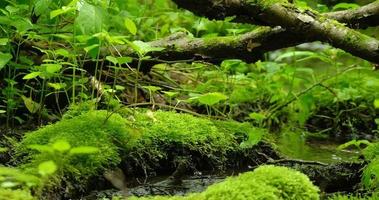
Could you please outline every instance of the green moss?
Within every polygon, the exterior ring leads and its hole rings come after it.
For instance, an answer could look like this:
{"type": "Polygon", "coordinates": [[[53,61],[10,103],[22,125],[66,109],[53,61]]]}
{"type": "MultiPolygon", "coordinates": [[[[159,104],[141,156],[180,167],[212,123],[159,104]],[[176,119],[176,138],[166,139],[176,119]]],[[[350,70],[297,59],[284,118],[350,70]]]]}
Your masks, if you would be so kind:
{"type": "Polygon", "coordinates": [[[232,121],[214,121],[207,118],[201,118],[186,114],[161,111],[153,112],[149,111],[145,112],[138,111],[125,113],[123,118],[120,114],[91,110],[86,113],[79,111],[56,123],[26,134],[23,139],[16,148],[17,158],[22,161],[24,169],[32,169],[35,174],[41,162],[50,160],[54,161],[58,167],[56,174],[51,180],[51,186],[58,186],[63,180],[71,186],[78,183],[84,185],[92,177],[99,176],[105,170],[119,164],[123,159],[135,173],[143,173],[158,170],[162,168],[166,170],[173,170],[178,161],[184,160],[190,162],[195,166],[200,166],[204,168],[222,168],[229,163],[230,153],[242,151],[241,143],[246,141],[256,133],[254,128],[247,123],[240,123],[232,121]],[[72,147],[87,146],[97,147],[100,152],[95,154],[71,155],[57,150],[52,153],[48,151],[40,153],[30,149],[30,145],[44,145],[48,148],[62,140],[68,142],[72,147]]]}
{"type": "MultiPolygon", "coordinates": [[[[154,159],[166,159],[170,153],[176,153],[177,155],[196,154],[214,163],[221,163],[225,161],[226,152],[239,147],[235,135],[235,130],[228,130],[221,128],[217,128],[221,125],[216,126],[211,120],[204,118],[200,118],[187,114],[182,114],[171,112],[158,111],[156,112],[139,113],[135,115],[135,121],[134,125],[139,129],[142,135],[137,145],[131,153],[131,154],[135,156],[143,154],[154,163],[154,159]]],[[[240,127],[247,126],[236,122],[235,127],[240,127]]],[[[221,124],[222,122],[217,123],[221,124]]]]}
{"type": "Polygon", "coordinates": [[[141,197],[143,198],[132,197],[131,200],[149,200],[147,199],[156,200],[218,200],[222,199],[229,200],[257,200],[286,199],[301,200],[305,199],[310,200],[315,200],[319,199],[319,189],[315,186],[312,183],[307,176],[290,168],[267,165],[268,166],[262,166],[251,172],[247,172],[235,177],[231,177],[220,183],[215,184],[211,186],[204,192],[182,197],[178,196],[168,197],[159,196],[153,197],[141,197]]]}
{"type": "Polygon", "coordinates": [[[26,190],[20,190],[22,189],[14,190],[10,189],[0,188],[0,200],[35,200],[35,198],[31,195],[30,191],[26,190]]]}
{"type": "Polygon", "coordinates": [[[52,159],[52,155],[45,153],[38,153],[30,150],[27,146],[36,144],[41,145],[53,144],[56,141],[63,140],[67,141],[72,147],[83,146],[91,146],[99,148],[100,153],[93,155],[80,155],[69,157],[69,159],[64,161],[67,167],[63,169],[63,174],[72,173],[78,178],[86,177],[97,174],[105,168],[117,165],[121,160],[119,152],[122,149],[128,148],[135,135],[131,134],[131,130],[129,122],[116,113],[111,115],[105,111],[90,111],[79,116],[70,119],[66,119],[51,125],[46,126],[36,131],[32,132],[26,134],[22,141],[18,146],[16,151],[19,156],[28,155],[22,159],[24,163],[31,162],[29,165],[37,166],[41,162],[52,159]]]}

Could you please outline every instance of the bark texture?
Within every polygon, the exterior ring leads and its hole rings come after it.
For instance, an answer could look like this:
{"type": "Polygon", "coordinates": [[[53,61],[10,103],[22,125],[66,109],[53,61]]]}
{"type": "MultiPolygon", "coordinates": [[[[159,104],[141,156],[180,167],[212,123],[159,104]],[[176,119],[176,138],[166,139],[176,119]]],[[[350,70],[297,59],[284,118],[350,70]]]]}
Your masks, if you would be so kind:
{"type": "Polygon", "coordinates": [[[351,13],[355,12],[355,15],[347,14],[347,11],[338,12],[322,15],[310,9],[301,10],[294,5],[285,0],[204,0],[205,4],[197,4],[195,0],[174,0],[179,6],[192,11],[198,14],[214,19],[220,19],[229,16],[236,16],[236,20],[255,24],[273,26],[280,26],[287,31],[297,35],[304,35],[297,40],[314,41],[319,41],[326,42],[336,47],[344,50],[354,55],[375,63],[379,63],[379,41],[376,39],[349,28],[333,19],[342,20],[345,24],[347,20],[352,20],[352,24],[367,22],[379,23],[374,19],[378,17],[378,1],[372,3],[359,9],[351,11],[351,13]],[[359,19],[355,23],[353,19],[359,19]]]}

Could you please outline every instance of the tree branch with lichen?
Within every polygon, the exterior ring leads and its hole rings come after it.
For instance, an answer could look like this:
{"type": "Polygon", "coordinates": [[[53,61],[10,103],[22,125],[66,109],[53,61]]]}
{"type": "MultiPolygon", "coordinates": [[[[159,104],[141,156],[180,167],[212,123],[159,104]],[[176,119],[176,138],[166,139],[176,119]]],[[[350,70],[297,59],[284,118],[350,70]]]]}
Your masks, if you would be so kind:
{"type": "MultiPolygon", "coordinates": [[[[204,0],[202,4],[198,4],[196,0],[172,0],[181,7],[213,19],[220,19],[229,16],[235,16],[237,21],[242,21],[254,24],[265,25],[273,27],[280,26],[289,32],[298,35],[304,35],[298,40],[315,41],[320,41],[328,43],[335,47],[339,48],[354,55],[375,63],[379,63],[379,40],[368,36],[350,28],[328,17],[310,9],[298,9],[295,4],[290,3],[286,0],[204,0]]],[[[356,11],[356,13],[363,13],[365,11],[372,13],[374,17],[378,6],[377,0],[369,6],[356,11]]],[[[335,18],[343,14],[328,14],[335,18]]],[[[344,20],[348,18],[352,19],[352,17],[342,17],[341,20],[344,20]]]]}

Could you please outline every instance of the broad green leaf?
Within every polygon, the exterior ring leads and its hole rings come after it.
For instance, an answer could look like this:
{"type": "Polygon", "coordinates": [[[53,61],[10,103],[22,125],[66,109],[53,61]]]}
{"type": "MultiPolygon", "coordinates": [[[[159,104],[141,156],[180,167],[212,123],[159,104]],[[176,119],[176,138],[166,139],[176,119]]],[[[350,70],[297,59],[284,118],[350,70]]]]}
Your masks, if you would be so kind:
{"type": "Polygon", "coordinates": [[[57,165],[52,161],[46,161],[44,162],[40,164],[39,163],[38,169],[38,173],[42,175],[43,176],[51,175],[56,172],[57,169],[57,165]]]}
{"type": "Polygon", "coordinates": [[[131,19],[127,18],[126,18],[124,22],[125,26],[132,35],[136,35],[137,31],[137,28],[135,24],[131,19]]]}
{"type": "Polygon", "coordinates": [[[11,54],[7,53],[1,53],[0,51],[0,70],[5,67],[7,63],[11,60],[13,56],[11,54]]]}
{"type": "Polygon", "coordinates": [[[131,42],[128,42],[129,46],[139,54],[140,56],[144,56],[146,54],[150,52],[158,51],[162,51],[164,48],[158,47],[153,47],[148,44],[148,43],[141,41],[135,41],[131,42]]]}
{"type": "Polygon", "coordinates": [[[50,5],[52,2],[52,0],[37,0],[35,3],[34,10],[36,15],[41,15],[45,14],[48,10],[50,5]]]}
{"type": "Polygon", "coordinates": [[[39,76],[40,74],[41,76],[41,72],[32,72],[28,74],[23,77],[24,80],[27,80],[35,78],[39,76]]]}
{"type": "Polygon", "coordinates": [[[241,148],[250,148],[259,143],[262,139],[266,132],[262,129],[261,129],[255,128],[257,129],[251,129],[248,133],[248,138],[247,140],[242,142],[240,145],[241,148]]]}
{"type": "Polygon", "coordinates": [[[70,53],[65,49],[58,49],[54,51],[56,52],[55,53],[58,55],[60,55],[66,57],[70,57],[70,53]]]}
{"type": "Polygon", "coordinates": [[[110,56],[106,56],[106,60],[110,61],[111,62],[115,65],[119,64],[118,63],[118,61],[116,57],[110,56]]]}
{"type": "Polygon", "coordinates": [[[8,38],[0,38],[0,46],[3,46],[8,44],[9,40],[8,38]]]}
{"type": "Polygon", "coordinates": [[[29,111],[31,113],[36,113],[40,108],[41,107],[40,104],[34,101],[30,98],[23,96],[21,96],[26,107],[29,111]]]}
{"type": "Polygon", "coordinates": [[[197,98],[200,103],[206,105],[211,106],[216,104],[224,100],[228,99],[229,98],[225,95],[221,93],[217,92],[212,92],[214,93],[209,93],[202,95],[197,98]]]}
{"type": "Polygon", "coordinates": [[[45,68],[46,72],[50,73],[52,74],[60,71],[62,67],[62,65],[58,64],[44,64],[40,65],[44,68],[45,68]]]}
{"type": "Polygon", "coordinates": [[[69,143],[68,142],[63,140],[59,140],[59,141],[54,142],[52,146],[54,149],[60,152],[64,152],[69,150],[71,147],[69,143]]]}
{"type": "Polygon", "coordinates": [[[75,21],[75,25],[80,29],[82,34],[90,35],[93,34],[101,32],[102,30],[106,30],[104,20],[105,22],[106,17],[106,13],[105,12],[101,7],[97,6],[87,3],[87,1],[83,1],[81,7],[80,7],[78,16],[75,21]]]}
{"type": "Polygon", "coordinates": [[[124,64],[132,62],[134,60],[130,57],[117,57],[118,63],[120,64],[124,64]]]}
{"type": "Polygon", "coordinates": [[[87,146],[79,146],[81,147],[76,147],[71,149],[69,152],[69,154],[75,155],[73,154],[91,154],[99,152],[99,149],[95,147],[87,146]]]}
{"type": "Polygon", "coordinates": [[[374,103],[374,107],[377,108],[379,108],[379,99],[375,99],[374,103]]]}
{"type": "Polygon", "coordinates": [[[16,28],[18,32],[22,33],[27,31],[33,28],[33,25],[29,19],[20,18],[20,19],[15,20],[11,22],[11,25],[16,28]]]}
{"type": "Polygon", "coordinates": [[[0,110],[0,114],[3,114],[7,112],[4,110],[0,110]]]}

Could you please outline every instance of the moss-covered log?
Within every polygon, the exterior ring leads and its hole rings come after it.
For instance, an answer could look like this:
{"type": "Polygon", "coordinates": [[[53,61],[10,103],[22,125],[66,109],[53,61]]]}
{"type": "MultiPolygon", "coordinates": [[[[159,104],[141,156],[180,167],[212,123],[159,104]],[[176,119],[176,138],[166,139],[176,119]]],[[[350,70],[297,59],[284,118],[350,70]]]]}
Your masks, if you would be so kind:
{"type": "MultiPolygon", "coordinates": [[[[206,0],[203,5],[198,4],[193,0],[173,0],[180,6],[199,14],[205,15],[211,18],[223,18],[227,16],[236,16],[242,20],[254,24],[273,26],[279,26],[296,35],[302,35],[298,40],[302,38],[311,41],[320,41],[329,43],[336,47],[344,50],[354,55],[375,63],[379,63],[379,42],[378,40],[351,29],[336,21],[318,13],[310,9],[299,9],[293,4],[285,0],[267,0],[263,1],[251,0],[240,0],[234,1],[226,0],[222,1],[216,0],[206,0]]],[[[373,6],[375,12],[376,8],[376,2],[373,6]]],[[[349,20],[353,17],[347,17],[349,20]]]]}

